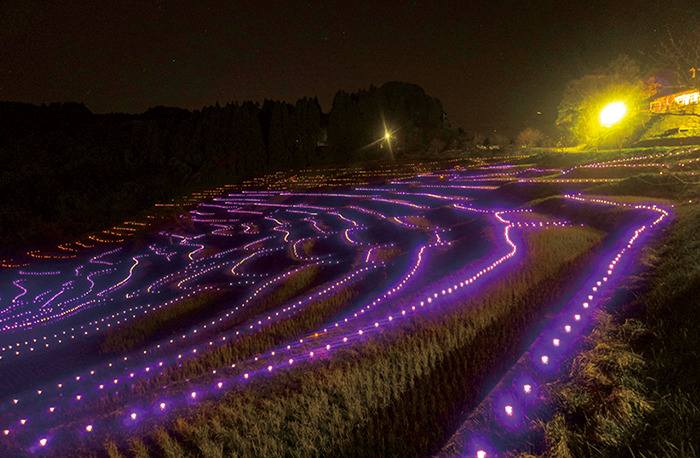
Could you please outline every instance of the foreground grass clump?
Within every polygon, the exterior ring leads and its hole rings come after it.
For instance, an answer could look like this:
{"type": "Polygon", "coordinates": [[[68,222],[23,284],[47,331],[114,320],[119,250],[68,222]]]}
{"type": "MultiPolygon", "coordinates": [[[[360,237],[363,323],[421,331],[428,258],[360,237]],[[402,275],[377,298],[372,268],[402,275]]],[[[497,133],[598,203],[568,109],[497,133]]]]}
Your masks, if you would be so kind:
{"type": "Polygon", "coordinates": [[[700,209],[697,204],[677,207],[677,222],[665,244],[647,256],[646,263],[657,268],[647,278],[648,286],[636,292],[634,301],[611,321],[604,318],[597,328],[592,347],[577,359],[569,379],[554,386],[551,394],[555,397],[558,410],[553,419],[545,425],[548,446],[545,456],[620,456],[657,457],[700,456],[700,374],[697,370],[700,314],[698,298],[700,294],[700,209]],[[631,309],[636,321],[625,320],[622,316],[631,309]]]}
{"type": "Polygon", "coordinates": [[[519,268],[483,286],[480,294],[466,298],[443,313],[416,317],[369,339],[366,343],[342,350],[329,359],[319,360],[243,387],[235,387],[222,396],[181,415],[156,433],[144,432],[128,444],[120,438],[106,446],[112,456],[131,448],[135,455],[145,452],[158,455],[249,456],[389,456],[424,455],[435,451],[452,431],[462,408],[473,406],[480,398],[489,383],[509,367],[522,351],[532,328],[541,325],[542,315],[562,293],[568,281],[578,274],[590,249],[600,241],[601,233],[577,227],[553,231],[526,233],[526,246],[531,255],[523,260],[519,268]],[[561,239],[576,242],[562,244],[561,239]]]}
{"type": "Polygon", "coordinates": [[[204,352],[195,360],[187,360],[179,367],[172,367],[165,370],[158,376],[149,381],[138,381],[132,388],[135,393],[146,394],[164,385],[172,385],[186,379],[192,380],[200,376],[205,376],[215,369],[219,369],[252,357],[274,347],[305,334],[316,328],[345,307],[359,292],[359,288],[355,285],[349,285],[320,300],[315,301],[291,317],[264,327],[254,334],[244,336],[225,345],[204,352]]]}
{"type": "Polygon", "coordinates": [[[388,247],[384,247],[378,248],[374,250],[373,255],[375,260],[384,262],[388,262],[403,254],[403,250],[398,247],[390,246],[388,247]]]}
{"type": "MultiPolygon", "coordinates": [[[[317,245],[318,240],[314,238],[309,238],[300,243],[297,249],[298,253],[305,257],[313,256],[313,252],[317,245]]],[[[287,249],[288,255],[293,258],[297,258],[295,257],[293,248],[290,245],[287,249]]]]}
{"type": "MultiPolygon", "coordinates": [[[[193,320],[197,321],[207,309],[219,303],[229,294],[225,291],[208,290],[144,316],[106,334],[101,345],[101,350],[106,353],[113,354],[131,350],[150,341],[154,338],[175,330],[184,323],[188,323],[193,320]]],[[[251,304],[226,325],[230,327],[238,326],[251,317],[276,307],[305,290],[313,284],[318,276],[320,271],[319,267],[314,265],[301,270],[292,275],[270,294],[263,296],[251,304]]]]}
{"type": "Polygon", "coordinates": [[[104,339],[100,346],[101,351],[108,354],[116,354],[132,350],[158,336],[163,335],[165,330],[172,328],[179,323],[185,323],[194,318],[203,311],[221,300],[227,295],[227,291],[208,290],[155,311],[142,316],[124,325],[105,334],[104,339]]]}
{"type": "Polygon", "coordinates": [[[309,265],[286,278],[281,284],[268,293],[263,295],[244,307],[240,313],[237,313],[233,319],[227,322],[225,327],[218,327],[215,331],[219,333],[231,328],[236,327],[257,316],[278,307],[308,290],[314,286],[321,272],[319,265],[309,265]]]}
{"type": "Polygon", "coordinates": [[[653,409],[645,393],[642,377],[645,365],[643,358],[632,350],[630,343],[644,336],[647,330],[638,322],[631,320],[620,326],[612,323],[609,315],[601,313],[598,326],[587,339],[587,345],[593,347],[574,360],[569,377],[549,387],[558,413],[547,423],[545,433],[550,455],[554,457],[594,456],[604,452],[614,455],[621,454],[633,435],[633,431],[643,425],[647,414],[653,409]]]}

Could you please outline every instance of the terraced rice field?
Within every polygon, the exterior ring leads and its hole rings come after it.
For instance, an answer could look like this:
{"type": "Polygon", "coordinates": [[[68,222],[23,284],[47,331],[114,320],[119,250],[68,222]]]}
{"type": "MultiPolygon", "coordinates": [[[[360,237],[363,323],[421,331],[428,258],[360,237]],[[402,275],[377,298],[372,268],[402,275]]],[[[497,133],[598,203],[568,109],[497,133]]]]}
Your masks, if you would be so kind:
{"type": "MultiPolygon", "coordinates": [[[[579,165],[567,169],[539,168],[529,156],[403,165],[395,167],[294,172],[266,178],[265,186],[229,187],[193,205],[178,231],[152,232],[138,244],[128,236],[144,223],[132,222],[93,237],[3,260],[0,272],[0,451],[6,454],[44,453],[49,455],[141,453],[228,454],[328,454],[357,451],[352,430],[338,433],[320,430],[327,418],[360,430],[401,402],[421,379],[460,351],[465,361],[481,357],[477,366],[466,365],[454,373],[474,374],[471,405],[489,391],[526,348],[532,361],[492,393],[494,414],[477,428],[463,433],[454,450],[471,456],[492,456],[500,450],[492,438],[513,435],[539,410],[538,386],[556,374],[561,363],[569,359],[599,303],[620,285],[639,248],[673,217],[673,203],[599,196],[584,190],[595,184],[616,182],[641,171],[683,169],[694,180],[698,151],[679,150],[579,165]],[[266,418],[273,399],[282,416],[307,379],[312,387],[328,387],[325,370],[342,379],[377,377],[371,363],[390,358],[392,370],[405,371],[400,383],[384,373],[364,391],[369,399],[324,400],[306,444],[291,429],[281,445],[264,445],[262,438],[282,434],[264,426],[252,436],[227,413],[229,424],[212,433],[213,412],[244,400],[266,418]],[[503,351],[492,347],[484,357],[470,339],[508,318],[514,322],[481,342],[503,342],[503,351]],[[204,438],[177,421],[210,422],[204,438]],[[437,348],[419,368],[411,348],[430,348],[437,348]],[[366,403],[353,414],[352,402],[366,403]],[[236,440],[224,431],[241,430],[236,440]]],[[[371,450],[434,451],[435,443],[417,445],[406,444],[371,450]]],[[[446,417],[454,424],[463,392],[452,392],[446,417]]]]}

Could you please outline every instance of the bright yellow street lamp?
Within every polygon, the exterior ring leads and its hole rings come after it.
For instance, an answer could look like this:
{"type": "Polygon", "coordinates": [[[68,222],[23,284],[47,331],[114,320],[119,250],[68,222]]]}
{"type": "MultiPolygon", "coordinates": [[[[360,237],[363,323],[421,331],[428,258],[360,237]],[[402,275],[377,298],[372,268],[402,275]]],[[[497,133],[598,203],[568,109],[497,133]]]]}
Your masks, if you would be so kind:
{"type": "Polygon", "coordinates": [[[627,110],[626,105],[622,102],[612,102],[604,107],[599,116],[600,124],[606,127],[610,127],[620,121],[625,115],[627,110]]]}

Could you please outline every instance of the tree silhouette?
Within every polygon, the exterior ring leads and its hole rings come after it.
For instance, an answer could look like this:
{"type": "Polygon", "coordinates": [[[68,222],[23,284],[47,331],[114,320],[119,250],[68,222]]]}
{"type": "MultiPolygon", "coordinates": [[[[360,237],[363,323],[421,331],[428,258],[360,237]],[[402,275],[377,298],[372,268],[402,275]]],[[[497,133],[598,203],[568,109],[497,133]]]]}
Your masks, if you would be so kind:
{"type": "Polygon", "coordinates": [[[0,102],[0,230],[0,247],[18,249],[23,244],[68,240],[77,235],[117,224],[159,202],[168,201],[197,189],[216,186],[278,170],[307,167],[325,162],[345,163],[379,154],[385,126],[393,132],[392,141],[397,148],[425,151],[433,138],[442,138],[437,144],[447,144],[441,103],[415,85],[394,82],[352,94],[340,91],[336,94],[330,114],[323,114],[317,98],[303,98],[293,103],[265,100],[262,107],[250,101],[205,107],[194,111],[173,107],[156,106],[141,114],[94,114],[80,103],[57,103],[39,106],[24,103],[0,102]]]}

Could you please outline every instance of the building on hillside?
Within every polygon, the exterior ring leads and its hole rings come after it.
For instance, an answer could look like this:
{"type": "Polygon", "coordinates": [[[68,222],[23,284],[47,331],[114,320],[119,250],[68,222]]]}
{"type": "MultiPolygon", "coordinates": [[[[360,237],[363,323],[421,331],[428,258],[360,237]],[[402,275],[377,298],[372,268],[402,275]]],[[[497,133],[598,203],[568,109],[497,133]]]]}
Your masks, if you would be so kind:
{"type": "Polygon", "coordinates": [[[649,100],[648,110],[650,113],[663,114],[700,114],[700,90],[694,88],[681,92],[677,92],[670,94],[659,96],[658,95],[649,100]]]}
{"type": "Polygon", "coordinates": [[[700,89],[687,87],[683,88],[668,88],[647,100],[640,107],[640,111],[651,115],[638,144],[647,146],[662,145],[671,146],[695,144],[700,143],[700,89]]]}

